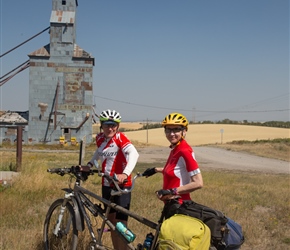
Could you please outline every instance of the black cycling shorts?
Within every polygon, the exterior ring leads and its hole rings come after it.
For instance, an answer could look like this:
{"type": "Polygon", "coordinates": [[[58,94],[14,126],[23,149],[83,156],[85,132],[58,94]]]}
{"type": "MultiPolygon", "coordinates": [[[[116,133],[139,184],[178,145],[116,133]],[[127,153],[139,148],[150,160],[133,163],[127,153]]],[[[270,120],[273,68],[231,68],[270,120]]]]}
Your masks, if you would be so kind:
{"type": "MultiPolygon", "coordinates": [[[[131,193],[123,194],[120,196],[117,195],[112,197],[112,200],[111,197],[111,193],[112,187],[102,186],[102,197],[123,207],[129,210],[130,208],[131,197],[131,193]]],[[[115,210],[116,209],[111,208],[110,213],[116,213],[116,219],[121,220],[128,221],[128,215],[127,215],[115,210]]],[[[130,188],[129,186],[128,188],[130,188]]],[[[105,207],[106,209],[106,206],[105,207]]]]}

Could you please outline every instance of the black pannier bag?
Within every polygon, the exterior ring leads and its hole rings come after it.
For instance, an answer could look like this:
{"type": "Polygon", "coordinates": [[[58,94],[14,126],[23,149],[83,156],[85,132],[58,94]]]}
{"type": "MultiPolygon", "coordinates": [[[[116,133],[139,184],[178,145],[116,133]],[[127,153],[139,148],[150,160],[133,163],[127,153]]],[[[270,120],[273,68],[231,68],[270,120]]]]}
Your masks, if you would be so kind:
{"type": "Polygon", "coordinates": [[[227,217],[220,211],[214,209],[194,202],[190,200],[187,201],[184,201],[176,210],[177,215],[178,214],[182,214],[194,217],[202,221],[210,228],[211,232],[211,236],[212,244],[216,246],[223,240],[227,227],[226,225],[228,221],[227,217]]]}

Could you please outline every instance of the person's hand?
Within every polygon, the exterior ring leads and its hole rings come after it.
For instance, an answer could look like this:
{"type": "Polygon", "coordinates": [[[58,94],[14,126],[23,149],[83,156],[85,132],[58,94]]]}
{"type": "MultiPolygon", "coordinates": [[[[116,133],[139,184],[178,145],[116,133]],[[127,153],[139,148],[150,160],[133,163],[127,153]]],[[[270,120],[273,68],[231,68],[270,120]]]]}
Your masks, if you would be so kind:
{"type": "Polygon", "coordinates": [[[87,165],[88,166],[80,166],[80,171],[85,172],[90,172],[91,171],[91,167],[87,165]]]}
{"type": "Polygon", "coordinates": [[[117,174],[117,177],[119,184],[125,184],[123,183],[127,182],[127,180],[128,176],[125,174],[117,174]]]}
{"type": "Polygon", "coordinates": [[[93,167],[94,166],[93,163],[89,162],[87,164],[88,167],[93,167]]]}
{"type": "Polygon", "coordinates": [[[172,189],[163,189],[156,191],[156,194],[159,199],[163,201],[170,199],[172,196],[177,195],[177,193],[176,188],[172,189]]]}
{"type": "Polygon", "coordinates": [[[156,174],[156,172],[155,168],[150,168],[146,169],[143,173],[142,176],[145,176],[147,179],[150,175],[151,176],[155,174],[156,174]]]}
{"type": "Polygon", "coordinates": [[[82,181],[86,181],[88,178],[89,173],[90,175],[91,168],[88,166],[84,166],[80,165],[79,167],[79,171],[80,171],[78,175],[79,175],[82,181]]]}

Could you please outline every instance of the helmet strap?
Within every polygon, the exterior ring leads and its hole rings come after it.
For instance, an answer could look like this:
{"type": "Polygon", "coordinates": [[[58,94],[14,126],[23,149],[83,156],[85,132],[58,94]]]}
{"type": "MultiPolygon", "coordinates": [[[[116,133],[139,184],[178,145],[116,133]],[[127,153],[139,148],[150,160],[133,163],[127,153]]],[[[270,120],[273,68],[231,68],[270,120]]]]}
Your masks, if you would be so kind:
{"type": "Polygon", "coordinates": [[[183,136],[178,142],[170,145],[170,147],[171,149],[180,144],[183,139],[183,136]]]}

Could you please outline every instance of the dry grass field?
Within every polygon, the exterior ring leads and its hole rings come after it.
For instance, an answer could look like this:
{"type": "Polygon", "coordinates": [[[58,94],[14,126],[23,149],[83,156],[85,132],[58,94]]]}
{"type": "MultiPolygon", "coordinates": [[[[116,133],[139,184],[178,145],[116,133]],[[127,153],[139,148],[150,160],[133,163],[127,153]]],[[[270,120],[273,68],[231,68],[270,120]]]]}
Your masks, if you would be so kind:
{"type": "MultiPolygon", "coordinates": [[[[209,169],[203,171],[204,188],[192,194],[192,199],[198,202],[222,211],[229,217],[237,221],[242,225],[246,240],[241,250],[289,249],[290,243],[290,216],[289,175],[233,171],[225,171],[209,169]]],[[[77,150],[71,146],[62,149],[59,145],[54,145],[54,150],[33,151],[28,150],[23,152],[23,159],[22,170],[19,176],[8,187],[2,186],[0,192],[0,229],[2,233],[0,239],[0,249],[42,250],[42,234],[44,218],[50,204],[56,199],[63,196],[61,189],[68,186],[69,180],[67,176],[62,177],[48,174],[46,170],[53,167],[69,167],[78,163],[79,157],[77,150]]],[[[190,125],[187,137],[188,142],[193,146],[213,144],[217,146],[227,146],[227,142],[238,140],[250,141],[283,138],[289,138],[290,129],[285,129],[237,125],[190,125]],[[220,129],[224,130],[222,139],[220,129]]],[[[149,178],[141,178],[136,185],[132,194],[132,206],[131,210],[153,221],[157,221],[163,204],[155,197],[154,192],[161,188],[162,180],[161,175],[155,175],[149,178]]],[[[162,127],[157,129],[131,131],[125,132],[128,136],[138,147],[155,146],[168,147],[162,127]]],[[[263,156],[281,153],[281,158],[286,160],[289,155],[289,141],[286,146],[283,142],[273,146],[270,141],[260,148],[254,149],[264,154],[263,156]]],[[[137,236],[135,243],[143,242],[145,235],[151,230],[131,218],[129,222],[130,228],[137,236]]],[[[0,154],[0,167],[4,169],[15,164],[15,152],[4,147],[0,154]]],[[[100,193],[100,178],[92,175],[83,185],[96,193],[100,193]]],[[[163,166],[164,161],[157,163],[138,162],[135,172],[143,172],[145,168],[163,166]]],[[[83,245],[77,249],[88,249],[89,233],[86,229],[80,236],[83,245]]],[[[122,127],[127,129],[140,128],[143,124],[135,123],[122,123],[122,127]]],[[[87,147],[85,163],[89,160],[95,148],[94,144],[87,147]]],[[[93,222],[94,230],[98,230],[97,218],[93,222]]],[[[243,145],[248,148],[253,148],[253,144],[243,145]]],[[[99,129],[96,125],[94,130],[99,129]]],[[[27,145],[23,145],[26,150],[27,145]]]]}
{"type": "MultiPolygon", "coordinates": [[[[226,215],[240,223],[243,227],[246,240],[241,250],[289,249],[290,243],[290,236],[289,178],[285,174],[245,173],[232,171],[204,170],[203,175],[205,185],[203,189],[193,193],[192,197],[195,201],[223,211],[226,215]]],[[[0,229],[2,233],[0,239],[0,249],[28,250],[33,249],[39,250],[43,249],[42,242],[42,232],[45,215],[50,204],[56,199],[63,196],[62,188],[67,187],[69,182],[69,176],[61,177],[47,173],[46,169],[53,167],[68,167],[77,163],[79,156],[75,151],[60,151],[52,152],[48,151],[39,152],[26,152],[23,156],[23,167],[20,175],[10,187],[2,188],[0,195],[0,229]]],[[[150,220],[157,221],[162,208],[162,204],[153,193],[162,187],[162,175],[155,175],[149,178],[139,178],[132,194],[132,210],[150,220]]],[[[139,242],[143,242],[145,235],[151,230],[133,219],[129,220],[130,229],[136,234],[135,245],[139,242]]],[[[93,191],[100,194],[101,190],[100,178],[92,175],[83,185],[93,191]]],[[[9,151],[1,151],[1,165],[5,165],[15,158],[15,152],[9,151]]],[[[89,233],[86,229],[79,237],[83,244],[78,249],[88,249],[89,233]]],[[[155,164],[139,163],[134,171],[143,172],[146,168],[160,166],[155,164]]],[[[93,219],[94,231],[98,228],[97,220],[93,219]]]]}
{"type": "MultiPolygon", "coordinates": [[[[186,139],[190,145],[195,146],[199,145],[216,144],[220,144],[234,141],[239,140],[243,140],[252,141],[265,139],[264,140],[279,138],[290,138],[290,129],[278,128],[256,126],[238,125],[216,124],[190,124],[188,130],[186,139]],[[222,129],[223,133],[220,133],[222,129]]],[[[136,141],[142,143],[159,146],[168,146],[168,142],[166,139],[162,128],[155,129],[133,131],[124,132],[132,141],[136,141]]],[[[121,122],[121,127],[127,129],[135,127],[142,126],[142,124],[138,123],[126,123],[122,124],[121,122]]]]}

